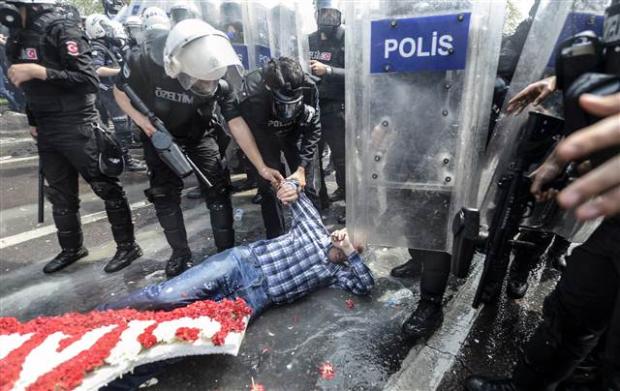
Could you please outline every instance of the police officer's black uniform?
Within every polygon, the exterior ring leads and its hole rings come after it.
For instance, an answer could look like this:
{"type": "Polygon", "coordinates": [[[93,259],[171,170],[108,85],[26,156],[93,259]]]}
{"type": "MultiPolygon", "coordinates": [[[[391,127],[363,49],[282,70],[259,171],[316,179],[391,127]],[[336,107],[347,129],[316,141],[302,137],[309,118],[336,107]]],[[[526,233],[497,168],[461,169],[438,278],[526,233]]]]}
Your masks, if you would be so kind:
{"type": "Polygon", "coordinates": [[[511,380],[498,380],[490,382],[487,378],[476,376],[468,379],[467,390],[551,390],[560,382],[568,378],[574,370],[595,346],[602,335],[607,330],[607,349],[605,353],[607,383],[601,386],[600,390],[620,390],[620,247],[617,243],[620,239],[620,217],[606,219],[584,244],[576,248],[567,259],[567,267],[555,290],[546,298],[543,309],[543,320],[526,346],[524,355],[518,364],[511,380]]]}
{"type": "MultiPolygon", "coordinates": [[[[118,105],[113,94],[113,88],[116,77],[100,77],[99,91],[98,98],[100,104],[99,111],[103,118],[111,118],[115,131],[115,135],[121,146],[126,164],[126,168],[131,171],[137,171],[146,169],[143,165],[129,156],[129,146],[132,141],[132,134],[128,118],[127,116],[118,105]]],[[[103,67],[120,69],[124,61],[121,48],[110,43],[106,37],[93,40],[92,42],[93,52],[93,61],[95,68],[103,67]]]]}
{"type": "Polygon", "coordinates": [[[58,239],[63,251],[43,269],[47,273],[55,272],[89,254],[84,246],[79,213],[78,173],[90,184],[94,192],[105,201],[105,207],[118,248],[116,255],[105,268],[107,272],[119,270],[141,255],[141,251],[135,242],[130,210],[125,193],[117,178],[103,175],[98,166],[99,152],[95,133],[100,125],[95,106],[95,98],[99,82],[92,64],[91,49],[87,39],[79,26],[47,6],[37,5],[37,12],[30,6],[26,28],[14,31],[7,44],[7,56],[12,64],[25,63],[39,64],[47,69],[47,80],[34,79],[22,84],[27,98],[27,112],[30,125],[37,128],[39,157],[43,173],[48,184],[44,192],[53,206],[53,216],[58,232],[58,239]]]}
{"type": "Polygon", "coordinates": [[[330,32],[317,31],[309,35],[310,59],[318,61],[328,66],[327,74],[323,76],[318,84],[320,100],[322,136],[321,142],[329,145],[336,174],[336,180],[338,187],[337,193],[334,194],[334,199],[343,199],[346,187],[345,170],[345,113],[344,109],[345,103],[345,31],[343,26],[339,26],[330,32]]]}
{"type": "MultiPolygon", "coordinates": [[[[246,76],[239,108],[244,119],[248,124],[256,140],[257,145],[266,165],[277,169],[285,175],[285,168],[281,160],[282,153],[291,172],[295,170],[300,166],[305,168],[306,182],[305,193],[318,209],[318,191],[320,187],[318,171],[318,144],[321,137],[321,127],[318,102],[318,90],[313,81],[306,75],[305,80],[304,107],[295,118],[289,121],[281,121],[274,112],[274,99],[272,93],[266,88],[262,68],[251,73],[246,76]]],[[[284,234],[285,230],[284,216],[282,207],[271,184],[262,178],[259,178],[259,191],[262,196],[261,205],[267,238],[273,238],[284,234]]]]}
{"type": "MultiPolygon", "coordinates": [[[[214,239],[218,252],[234,246],[234,236],[229,174],[221,159],[214,132],[217,125],[215,111],[219,102],[223,116],[227,121],[239,116],[234,97],[225,82],[221,82],[216,95],[211,97],[202,97],[182,88],[178,81],[167,76],[163,67],[153,62],[144,44],[143,50],[131,52],[117,82],[121,84],[127,83],[139,96],[143,101],[163,122],[178,144],[183,147],[192,159],[214,186],[204,190],[206,194],[206,202],[209,210],[214,239]]],[[[167,274],[171,276],[181,273],[186,267],[191,258],[180,202],[184,182],[159,157],[148,136],[142,134],[145,158],[149,170],[150,188],[144,192],[148,199],[154,204],[158,218],[173,253],[166,269],[167,274]]],[[[165,41],[166,35],[156,38],[165,41]]]]}

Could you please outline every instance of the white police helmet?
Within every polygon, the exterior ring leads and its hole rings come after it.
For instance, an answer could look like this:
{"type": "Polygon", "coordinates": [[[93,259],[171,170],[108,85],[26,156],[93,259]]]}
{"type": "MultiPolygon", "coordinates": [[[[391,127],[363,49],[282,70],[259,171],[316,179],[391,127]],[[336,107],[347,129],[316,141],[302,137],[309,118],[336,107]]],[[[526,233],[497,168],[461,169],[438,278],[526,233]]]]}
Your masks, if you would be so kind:
{"type": "Polygon", "coordinates": [[[106,36],[106,34],[112,30],[111,23],[109,19],[105,15],[101,14],[91,14],[86,18],[85,23],[85,30],[89,37],[93,39],[102,38],[106,36]]]}
{"type": "Polygon", "coordinates": [[[170,30],[170,21],[168,17],[165,12],[161,8],[155,7],[147,7],[142,14],[143,26],[144,31],[155,30],[170,30]]]}
{"type": "Polygon", "coordinates": [[[216,91],[219,79],[224,78],[235,88],[239,87],[242,77],[243,67],[227,36],[204,21],[197,19],[188,19],[180,22],[170,31],[164,49],[164,67],[167,75],[172,78],[178,79],[183,88],[201,95],[210,95],[216,91]]]}

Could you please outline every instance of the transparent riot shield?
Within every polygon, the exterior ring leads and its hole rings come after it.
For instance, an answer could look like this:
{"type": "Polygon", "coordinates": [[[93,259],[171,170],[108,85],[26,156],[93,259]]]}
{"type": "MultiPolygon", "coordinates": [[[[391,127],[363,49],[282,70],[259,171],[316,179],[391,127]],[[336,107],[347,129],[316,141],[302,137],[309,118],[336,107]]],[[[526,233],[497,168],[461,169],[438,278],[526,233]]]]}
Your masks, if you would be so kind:
{"type": "Polygon", "coordinates": [[[248,11],[250,24],[249,29],[249,35],[248,40],[251,46],[251,53],[250,70],[261,68],[271,57],[270,38],[270,31],[269,16],[271,11],[271,7],[268,2],[263,2],[253,1],[248,3],[248,11]]]}
{"type": "Polygon", "coordinates": [[[346,51],[347,72],[346,81],[347,185],[347,221],[355,241],[369,244],[405,247],[450,252],[452,236],[449,226],[454,213],[462,207],[476,205],[479,164],[487,130],[505,10],[505,2],[439,1],[404,2],[398,1],[345,2],[345,18],[347,22],[346,51]]]}
{"type": "Polygon", "coordinates": [[[284,56],[293,58],[298,60],[307,73],[309,70],[309,47],[307,37],[302,30],[302,24],[303,16],[300,9],[300,1],[281,1],[270,10],[270,40],[271,54],[275,57],[279,57],[284,56]]]}
{"type": "MultiPolygon", "coordinates": [[[[555,49],[560,42],[574,34],[586,30],[592,30],[600,34],[602,30],[602,16],[609,0],[587,0],[561,1],[543,0],[540,5],[532,23],[504,104],[503,113],[508,102],[513,96],[533,82],[541,79],[546,73],[554,71],[555,49]]],[[[487,149],[480,182],[481,215],[480,219],[483,229],[490,227],[492,216],[496,209],[496,201],[499,181],[506,172],[514,159],[519,142],[520,129],[525,125],[531,108],[527,108],[517,115],[501,115],[487,149]]],[[[563,212],[553,203],[536,206],[530,218],[525,221],[523,225],[539,230],[553,232],[576,244],[585,241],[601,221],[586,223],[578,223],[570,212],[563,212]]]]}

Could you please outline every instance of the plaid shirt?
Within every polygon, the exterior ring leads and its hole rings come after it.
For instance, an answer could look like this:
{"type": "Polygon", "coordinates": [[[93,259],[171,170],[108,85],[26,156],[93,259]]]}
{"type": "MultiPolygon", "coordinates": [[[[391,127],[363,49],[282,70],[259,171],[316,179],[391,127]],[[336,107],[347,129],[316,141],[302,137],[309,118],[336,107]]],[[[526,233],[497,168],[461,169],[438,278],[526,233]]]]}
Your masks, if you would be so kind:
{"type": "Polygon", "coordinates": [[[301,193],[297,202],[291,206],[293,218],[291,230],[286,234],[274,239],[255,242],[249,246],[256,258],[267,280],[269,297],[276,304],[290,303],[322,287],[329,286],[335,286],[349,291],[357,295],[368,295],[374,284],[374,280],[370,270],[363,262],[358,253],[354,252],[345,263],[337,264],[328,260],[327,253],[331,246],[330,234],[324,226],[319,214],[305,194],[301,193]]]}

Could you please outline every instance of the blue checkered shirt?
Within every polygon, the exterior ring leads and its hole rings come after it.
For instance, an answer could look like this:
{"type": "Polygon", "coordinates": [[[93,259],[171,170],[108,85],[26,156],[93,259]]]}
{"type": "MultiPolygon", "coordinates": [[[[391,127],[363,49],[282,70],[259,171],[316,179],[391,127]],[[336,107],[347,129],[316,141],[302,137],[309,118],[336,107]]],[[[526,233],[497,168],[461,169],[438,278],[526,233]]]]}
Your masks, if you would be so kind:
{"type": "Polygon", "coordinates": [[[288,233],[274,239],[255,242],[249,246],[256,257],[261,268],[267,280],[269,297],[276,304],[290,303],[322,287],[335,286],[358,295],[368,295],[374,284],[374,280],[370,270],[363,262],[359,254],[355,252],[350,256],[346,262],[339,264],[329,261],[327,254],[331,246],[330,234],[322,223],[320,215],[305,194],[301,192],[298,201],[291,205],[292,213],[292,227],[288,233]]]}

